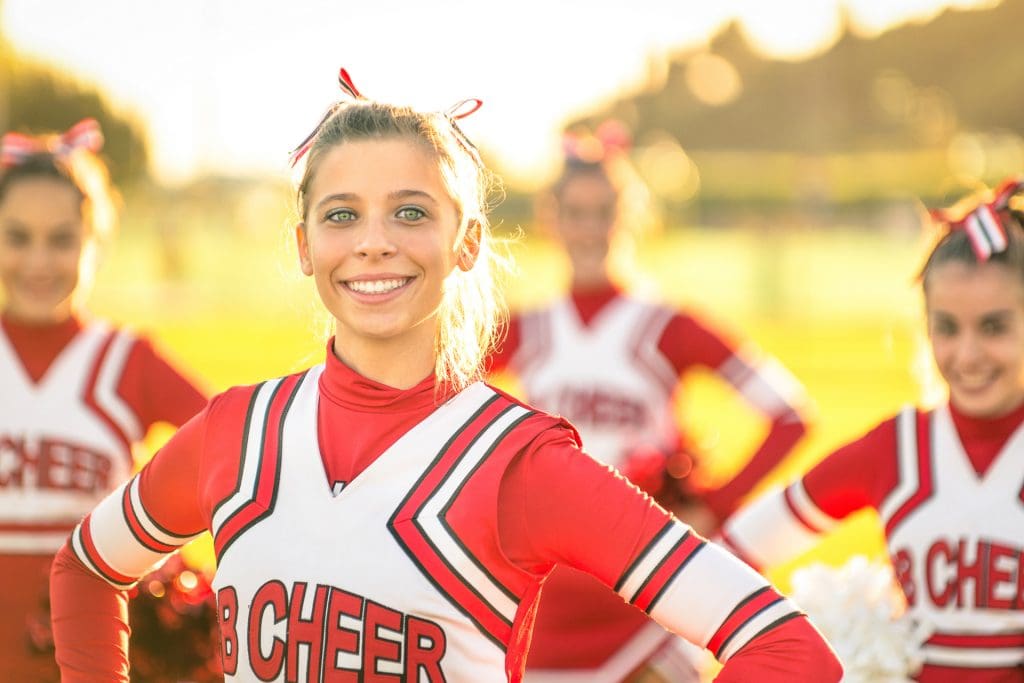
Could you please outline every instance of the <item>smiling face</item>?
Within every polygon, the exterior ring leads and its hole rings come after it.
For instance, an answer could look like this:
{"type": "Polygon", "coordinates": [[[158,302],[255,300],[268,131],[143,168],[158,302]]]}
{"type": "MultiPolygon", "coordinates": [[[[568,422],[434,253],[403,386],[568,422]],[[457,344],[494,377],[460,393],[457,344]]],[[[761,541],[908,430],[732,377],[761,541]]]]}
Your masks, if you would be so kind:
{"type": "Polygon", "coordinates": [[[386,350],[390,353],[433,354],[437,309],[441,302],[445,280],[456,267],[471,265],[462,249],[455,249],[461,242],[458,211],[445,186],[436,159],[419,143],[401,137],[345,142],[323,153],[309,189],[306,216],[296,231],[302,272],[314,278],[320,297],[336,321],[336,347],[386,350]]]}
{"type": "Polygon", "coordinates": [[[585,172],[576,174],[566,180],[560,189],[557,200],[556,233],[572,263],[574,283],[580,287],[607,282],[608,255],[618,211],[618,194],[609,179],[601,172],[585,172]]]}
{"type": "Polygon", "coordinates": [[[0,279],[6,295],[6,312],[15,318],[34,323],[56,322],[67,318],[71,312],[71,297],[78,283],[80,262],[85,238],[81,207],[81,197],[75,188],[63,180],[41,176],[30,176],[11,182],[0,201],[0,279]]]}
{"type": "Polygon", "coordinates": [[[927,277],[925,295],[929,334],[938,369],[949,386],[951,402],[964,413],[976,417],[998,417],[1014,409],[1024,400],[1024,283],[1009,267],[998,263],[968,264],[957,260],[934,265],[927,277]]]}

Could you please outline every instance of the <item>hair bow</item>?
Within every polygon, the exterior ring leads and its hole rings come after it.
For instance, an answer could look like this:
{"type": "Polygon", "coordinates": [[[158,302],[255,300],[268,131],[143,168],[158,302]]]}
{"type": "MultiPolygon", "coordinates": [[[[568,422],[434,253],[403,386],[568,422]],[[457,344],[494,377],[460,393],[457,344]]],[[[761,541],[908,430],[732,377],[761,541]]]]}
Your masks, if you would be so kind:
{"type": "MultiPolygon", "coordinates": [[[[456,121],[465,118],[478,110],[482,105],[482,100],[473,98],[463,100],[451,107],[443,114],[450,124],[459,142],[466,150],[478,165],[482,165],[478,150],[459,128],[456,121]]],[[[348,102],[344,101],[339,101],[330,106],[314,129],[289,155],[290,164],[294,167],[303,156],[309,151],[321,129],[329,118],[348,102]]],[[[339,86],[351,101],[356,101],[366,99],[356,87],[346,69],[341,67],[338,78],[339,86]]]]}
{"type": "MultiPolygon", "coordinates": [[[[306,137],[289,155],[290,164],[293,168],[303,156],[308,152],[321,129],[324,124],[346,102],[336,102],[330,106],[316,126],[306,137]]],[[[355,86],[350,76],[345,68],[341,68],[338,75],[339,87],[351,100],[361,100],[365,99],[355,86]]]]}
{"type": "Polygon", "coordinates": [[[105,141],[98,122],[93,118],[87,118],[78,122],[61,135],[35,137],[13,132],[5,133],[0,140],[0,166],[7,168],[19,165],[32,156],[43,154],[50,154],[60,158],[67,158],[74,150],[85,149],[95,153],[101,150],[105,141]]]}
{"type": "Polygon", "coordinates": [[[627,153],[631,147],[632,139],[629,129],[620,120],[610,119],[599,124],[593,133],[586,131],[582,132],[568,131],[563,135],[563,153],[567,162],[571,164],[599,164],[616,155],[627,153]]]}
{"type": "Polygon", "coordinates": [[[1006,229],[1000,214],[1007,209],[1011,198],[1024,187],[1024,178],[1014,177],[1003,181],[996,190],[994,199],[990,202],[982,202],[975,208],[960,218],[955,218],[946,210],[929,210],[932,219],[947,226],[950,232],[961,230],[966,232],[974,252],[979,262],[985,262],[994,254],[1004,251],[1008,244],[1006,229]]]}

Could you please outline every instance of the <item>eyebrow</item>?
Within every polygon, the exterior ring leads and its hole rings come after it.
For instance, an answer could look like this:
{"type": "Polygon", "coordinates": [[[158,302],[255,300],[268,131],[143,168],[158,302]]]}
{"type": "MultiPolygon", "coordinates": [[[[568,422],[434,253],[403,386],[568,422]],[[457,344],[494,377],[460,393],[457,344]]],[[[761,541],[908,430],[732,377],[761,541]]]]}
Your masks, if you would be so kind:
{"type": "MultiPolygon", "coordinates": [[[[425,191],[412,189],[404,189],[391,192],[386,196],[390,200],[402,200],[416,197],[420,198],[424,198],[435,204],[438,202],[434,197],[425,191]]],[[[359,199],[359,195],[352,193],[335,193],[326,196],[317,203],[316,208],[318,209],[328,202],[335,201],[354,201],[359,199]]]]}

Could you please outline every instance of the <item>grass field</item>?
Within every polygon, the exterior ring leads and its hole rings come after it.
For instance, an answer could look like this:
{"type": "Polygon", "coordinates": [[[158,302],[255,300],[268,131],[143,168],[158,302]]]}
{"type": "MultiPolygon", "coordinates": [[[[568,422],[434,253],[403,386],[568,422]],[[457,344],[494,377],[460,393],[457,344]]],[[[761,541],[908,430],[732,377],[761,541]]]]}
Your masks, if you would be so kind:
{"type": "MultiPolygon", "coordinates": [[[[920,352],[918,296],[912,280],[920,252],[916,234],[867,234],[849,229],[824,232],[791,231],[693,230],[674,232],[651,240],[637,252],[637,262],[648,277],[641,287],[657,291],[664,300],[695,309],[779,359],[804,384],[814,403],[812,432],[771,479],[775,482],[797,474],[845,440],[856,436],[922,393],[912,369],[920,352]]],[[[95,314],[131,325],[153,336],[164,350],[214,390],[291,372],[319,361],[327,335],[327,317],[318,309],[312,285],[299,274],[287,229],[271,235],[248,230],[204,231],[198,225],[163,233],[125,231],[105,256],[89,306],[95,314]]],[[[710,474],[723,478],[740,465],[758,439],[764,426],[733,394],[707,375],[685,378],[679,415],[711,457],[710,474]]],[[[533,305],[561,291],[565,270],[554,249],[541,240],[525,237],[512,247],[520,272],[509,281],[508,296],[514,307],[533,305]]],[[[848,523],[811,555],[836,564],[857,551],[877,555],[883,548],[872,515],[862,515],[848,523]]],[[[772,577],[786,588],[791,565],[775,569],[772,577]]],[[[169,435],[161,430],[147,442],[151,450],[169,435]]],[[[207,557],[203,548],[192,556],[207,557]]]]}

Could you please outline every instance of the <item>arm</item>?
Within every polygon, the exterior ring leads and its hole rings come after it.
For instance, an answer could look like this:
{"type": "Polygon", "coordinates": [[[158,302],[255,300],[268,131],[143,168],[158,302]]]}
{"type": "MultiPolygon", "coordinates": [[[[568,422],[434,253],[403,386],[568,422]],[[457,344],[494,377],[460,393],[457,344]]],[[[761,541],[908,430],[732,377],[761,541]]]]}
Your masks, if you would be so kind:
{"type": "Polygon", "coordinates": [[[507,556],[528,571],[541,572],[559,562],[590,573],[673,632],[711,650],[725,665],[719,681],[755,680],[772,683],[792,680],[796,674],[804,681],[839,681],[839,664],[831,650],[799,611],[754,571],[677,520],[615,472],[582,454],[566,431],[559,437],[541,437],[512,465],[501,485],[499,508],[509,510],[500,520],[502,544],[507,556]]]}
{"type": "Polygon", "coordinates": [[[724,519],[747,493],[784,458],[808,430],[800,409],[808,400],[801,385],[778,361],[755,352],[741,350],[723,334],[689,316],[677,315],[668,323],[658,346],[680,374],[690,367],[703,366],[712,369],[768,421],[768,429],[764,438],[741,470],[726,484],[703,495],[703,499],[719,519],[724,519]]]}
{"type": "Polygon", "coordinates": [[[895,421],[889,419],[861,438],[842,447],[825,458],[801,479],[784,488],[771,491],[743,509],[724,524],[721,534],[723,544],[755,568],[769,567],[789,560],[808,550],[843,518],[865,507],[877,507],[897,482],[895,421]]]}
{"type": "Polygon", "coordinates": [[[144,432],[156,422],[166,422],[175,426],[180,426],[206,406],[207,398],[205,392],[194,382],[159,353],[147,339],[137,339],[128,356],[117,390],[119,395],[135,411],[144,432]]]}
{"type": "Polygon", "coordinates": [[[196,494],[205,412],[186,424],[139,474],[110,494],[81,522],[55,559],[51,571],[51,614],[57,661],[61,668],[64,683],[95,681],[128,681],[128,635],[126,590],[153,565],[191,539],[205,526],[196,494]]]}

